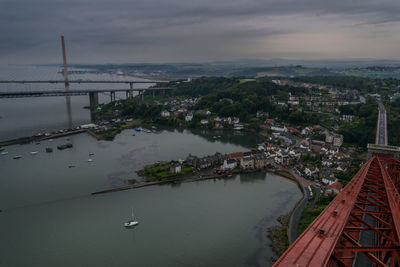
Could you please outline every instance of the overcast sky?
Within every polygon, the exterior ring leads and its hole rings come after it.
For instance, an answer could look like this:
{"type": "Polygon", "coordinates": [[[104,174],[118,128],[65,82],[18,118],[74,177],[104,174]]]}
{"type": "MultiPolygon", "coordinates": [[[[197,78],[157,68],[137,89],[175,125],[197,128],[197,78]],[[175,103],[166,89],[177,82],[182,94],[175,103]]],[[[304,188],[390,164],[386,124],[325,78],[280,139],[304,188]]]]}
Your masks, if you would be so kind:
{"type": "Polygon", "coordinates": [[[61,59],[60,36],[65,34],[69,63],[126,63],[149,62],[181,62],[245,59],[268,59],[275,58],[298,59],[351,59],[358,58],[381,59],[400,59],[400,0],[229,0],[54,0],[0,0],[0,63],[60,63],[61,59]]]}

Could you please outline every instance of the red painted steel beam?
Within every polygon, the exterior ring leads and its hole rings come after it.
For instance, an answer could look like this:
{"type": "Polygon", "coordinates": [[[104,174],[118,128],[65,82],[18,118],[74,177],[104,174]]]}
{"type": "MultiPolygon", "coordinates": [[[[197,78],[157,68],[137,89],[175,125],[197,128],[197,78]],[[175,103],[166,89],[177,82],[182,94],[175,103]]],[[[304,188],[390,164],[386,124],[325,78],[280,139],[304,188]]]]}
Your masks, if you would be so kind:
{"type": "Polygon", "coordinates": [[[400,196],[396,184],[399,178],[400,162],[391,158],[374,156],[364,165],[348,184],[277,261],[274,266],[296,267],[311,266],[352,266],[356,253],[363,253],[375,264],[381,266],[400,266],[400,196]],[[363,241],[359,241],[362,231],[374,232],[377,237],[375,244],[363,245],[363,241]],[[396,176],[391,178],[392,172],[396,176]],[[393,166],[395,172],[391,171],[393,166]]]}
{"type": "Polygon", "coordinates": [[[353,207],[359,194],[370,166],[374,159],[372,157],[360,170],[355,176],[347,185],[313,222],[287,250],[277,261],[274,266],[282,266],[286,267],[295,266],[301,267],[304,266],[326,266],[340,237],[347,222],[353,207]]]}

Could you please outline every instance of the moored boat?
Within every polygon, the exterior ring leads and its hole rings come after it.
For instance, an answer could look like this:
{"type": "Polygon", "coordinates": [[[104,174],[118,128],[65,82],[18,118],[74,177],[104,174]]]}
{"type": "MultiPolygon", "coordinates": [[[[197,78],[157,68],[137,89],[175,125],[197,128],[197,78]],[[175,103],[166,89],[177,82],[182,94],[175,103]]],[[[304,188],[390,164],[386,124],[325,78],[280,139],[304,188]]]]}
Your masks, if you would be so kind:
{"type": "Polygon", "coordinates": [[[130,220],[124,223],[124,226],[127,228],[134,226],[140,223],[134,219],[134,214],[132,209],[132,220],[130,220]]]}
{"type": "Polygon", "coordinates": [[[18,156],[14,156],[13,159],[19,159],[23,157],[20,155],[16,155],[18,156]]]}

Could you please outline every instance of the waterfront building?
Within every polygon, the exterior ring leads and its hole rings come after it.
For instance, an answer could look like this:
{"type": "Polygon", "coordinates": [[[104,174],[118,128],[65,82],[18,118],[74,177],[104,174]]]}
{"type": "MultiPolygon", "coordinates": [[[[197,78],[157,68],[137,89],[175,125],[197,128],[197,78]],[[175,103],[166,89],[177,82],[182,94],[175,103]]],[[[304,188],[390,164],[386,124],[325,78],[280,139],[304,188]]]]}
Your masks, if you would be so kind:
{"type": "Polygon", "coordinates": [[[230,170],[234,169],[237,165],[237,161],[233,159],[226,159],[221,167],[224,170],[230,170]]]}
{"type": "Polygon", "coordinates": [[[245,156],[241,159],[240,164],[241,168],[245,170],[250,169],[254,169],[254,160],[252,156],[250,155],[246,156],[245,156]]]}

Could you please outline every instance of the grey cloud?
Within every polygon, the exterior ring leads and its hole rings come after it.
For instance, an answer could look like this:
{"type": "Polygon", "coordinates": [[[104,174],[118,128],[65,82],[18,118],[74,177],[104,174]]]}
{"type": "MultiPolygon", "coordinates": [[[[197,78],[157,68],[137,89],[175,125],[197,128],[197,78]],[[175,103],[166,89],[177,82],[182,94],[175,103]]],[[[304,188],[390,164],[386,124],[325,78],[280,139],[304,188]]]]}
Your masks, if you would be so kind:
{"type": "MultiPolygon", "coordinates": [[[[263,43],[283,35],[289,35],[293,33],[300,33],[309,27],[310,18],[324,26],[323,21],[329,16],[333,16],[328,27],[340,29],[346,22],[348,27],[357,27],[361,25],[395,23],[400,21],[400,1],[345,0],[333,1],[311,0],[234,0],[230,1],[216,0],[113,0],[73,0],[69,1],[57,0],[0,0],[0,58],[10,62],[28,59],[36,63],[35,56],[42,55],[41,60],[58,61],[55,55],[49,55],[49,47],[57,47],[61,33],[66,35],[70,53],[85,53],[81,50],[90,49],[90,53],[107,53],[108,58],[120,61],[137,59],[127,57],[121,53],[137,54],[136,51],[142,51],[140,58],[144,60],[155,61],[169,51],[171,60],[178,57],[189,60],[205,57],[229,57],[229,52],[234,56],[246,57],[261,53],[263,43]],[[249,49],[239,49],[244,45],[261,51],[249,51],[249,49]],[[286,21],[289,16],[294,21],[286,21]]],[[[86,59],[84,55],[77,55],[75,59],[83,61],[86,59]]],[[[288,55],[296,54],[296,51],[288,51],[288,55]]],[[[298,50],[299,56],[304,53],[298,50]]],[[[273,52],[274,46],[269,47],[273,52]]]]}

